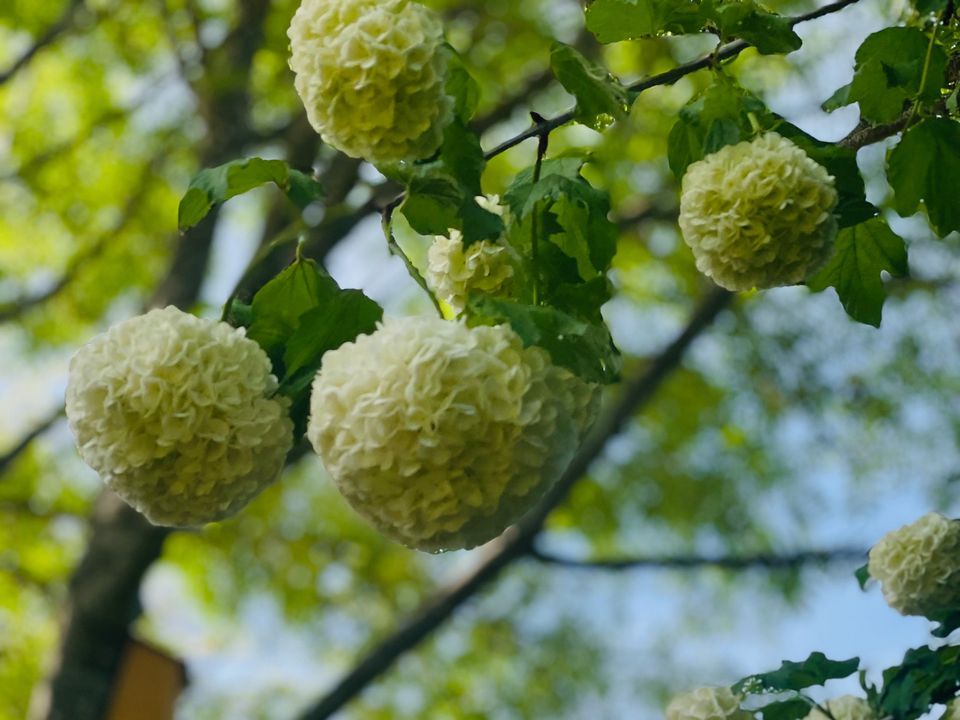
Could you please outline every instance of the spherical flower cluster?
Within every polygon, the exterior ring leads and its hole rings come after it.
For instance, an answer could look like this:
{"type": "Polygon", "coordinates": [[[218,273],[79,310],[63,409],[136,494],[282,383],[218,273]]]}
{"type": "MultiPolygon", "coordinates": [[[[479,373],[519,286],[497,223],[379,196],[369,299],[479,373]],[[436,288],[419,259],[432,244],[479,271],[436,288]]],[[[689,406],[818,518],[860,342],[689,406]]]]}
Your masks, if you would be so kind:
{"type": "Polygon", "coordinates": [[[375,164],[429,157],[441,145],[443,130],[452,118],[453,100],[445,94],[447,58],[443,45],[442,21],[434,12],[411,0],[303,0],[292,20],[288,33],[291,43],[290,67],[295,72],[295,87],[304,104],[309,121],[326,143],[353,157],[361,157],[375,164]]]}
{"type": "Polygon", "coordinates": [[[469,328],[461,323],[432,318],[405,317],[384,320],[377,330],[326,354],[313,386],[308,437],[347,501],[382,532],[406,545],[428,551],[469,548],[492,539],[527,512],[563,471],[597,412],[599,395],[597,388],[582,381],[567,370],[554,366],[542,348],[524,348],[519,336],[507,326],[469,328]]]}
{"type": "Polygon", "coordinates": [[[751,720],[752,714],[746,711],[741,710],[739,704],[742,698],[734,693],[727,687],[702,687],[674,697],[668,705],[666,711],[666,720],[751,720]]]}
{"type": "Polygon", "coordinates": [[[685,242],[692,248],[698,269],[727,290],[737,291],[801,283],[829,258],[837,226],[833,211],[838,199],[833,178],[791,141],[775,133],[767,133],[751,141],[727,146],[688,167],[682,182],[679,222],[685,242]]]}
{"type": "Polygon", "coordinates": [[[494,241],[482,240],[464,248],[462,232],[451,230],[449,237],[437,236],[428,251],[428,265],[426,280],[431,289],[458,314],[464,310],[470,291],[494,295],[505,291],[514,273],[508,249],[494,241]]]}
{"type": "Polygon", "coordinates": [[[277,387],[268,357],[256,343],[225,323],[203,320],[168,306],[119,323],[81,348],[71,360],[65,410],[81,456],[118,495],[157,525],[189,526],[219,520],[238,511],[278,476],[293,440],[287,400],[270,397],[277,387]]]}
{"type": "MultiPolygon", "coordinates": [[[[865,699],[851,695],[844,695],[828,701],[825,706],[834,720],[877,720],[877,714],[865,699]]],[[[806,716],[806,720],[830,720],[829,716],[820,710],[815,708],[806,716]]]]}
{"type": "Polygon", "coordinates": [[[868,568],[871,576],[880,581],[885,599],[890,606],[905,615],[919,615],[935,619],[946,611],[960,610],[960,523],[936,513],[929,513],[913,523],[885,535],[870,551],[868,568]]]}

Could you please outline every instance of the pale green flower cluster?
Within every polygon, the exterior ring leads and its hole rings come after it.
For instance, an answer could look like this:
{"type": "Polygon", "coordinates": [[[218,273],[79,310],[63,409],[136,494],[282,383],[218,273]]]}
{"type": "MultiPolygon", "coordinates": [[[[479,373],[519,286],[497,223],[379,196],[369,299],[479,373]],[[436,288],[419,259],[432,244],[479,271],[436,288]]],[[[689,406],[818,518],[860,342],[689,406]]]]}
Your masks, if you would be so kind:
{"type": "Polygon", "coordinates": [[[346,499],[381,532],[411,547],[431,551],[474,547],[493,538],[526,513],[564,470],[598,410],[599,391],[564,369],[554,366],[542,348],[524,348],[521,339],[507,326],[469,328],[462,323],[432,318],[405,317],[385,320],[375,332],[327,353],[313,386],[308,437],[346,499]]]}
{"type": "Polygon", "coordinates": [[[277,385],[268,357],[256,343],[225,323],[203,320],[168,306],[120,323],[82,347],[71,360],[65,410],[81,456],[118,495],[157,525],[190,526],[220,520],[238,511],[278,476],[292,443],[293,426],[288,416],[288,401],[272,397],[277,385]]]}
{"type": "Polygon", "coordinates": [[[671,700],[666,709],[666,720],[752,720],[752,714],[740,709],[741,697],[735,694],[727,687],[701,687],[689,692],[678,695],[671,700]]]}
{"type": "Polygon", "coordinates": [[[871,576],[880,582],[886,603],[902,614],[925,616],[932,619],[950,610],[960,610],[960,523],[936,513],[928,513],[915,522],[885,535],[870,551],[868,568],[871,576]]]}
{"type": "Polygon", "coordinates": [[[458,315],[464,310],[469,293],[476,292],[492,295],[504,292],[514,273],[508,248],[493,241],[483,240],[464,248],[462,232],[452,229],[448,237],[436,236],[428,252],[428,266],[425,279],[438,298],[446,302],[458,315]]]}
{"type": "MultiPolygon", "coordinates": [[[[878,720],[877,714],[870,706],[866,699],[850,695],[844,695],[826,702],[825,706],[834,720],[878,720]]],[[[815,708],[806,716],[806,720],[830,720],[830,717],[819,709],[815,708]]]]}
{"type": "Polygon", "coordinates": [[[801,283],[828,260],[837,228],[833,212],[838,198],[832,177],[790,140],[771,132],[750,141],[727,146],[688,167],[682,182],[679,222],[685,242],[691,247],[698,269],[724,288],[733,291],[767,288],[801,283]]]}
{"type": "Polygon", "coordinates": [[[295,87],[305,107],[309,121],[325,142],[353,157],[359,157],[376,164],[421,158],[431,155],[441,145],[444,128],[452,120],[453,101],[445,92],[447,60],[443,44],[442,20],[433,11],[411,0],[302,0],[287,32],[291,42],[290,68],[295,72],[295,87]]]}

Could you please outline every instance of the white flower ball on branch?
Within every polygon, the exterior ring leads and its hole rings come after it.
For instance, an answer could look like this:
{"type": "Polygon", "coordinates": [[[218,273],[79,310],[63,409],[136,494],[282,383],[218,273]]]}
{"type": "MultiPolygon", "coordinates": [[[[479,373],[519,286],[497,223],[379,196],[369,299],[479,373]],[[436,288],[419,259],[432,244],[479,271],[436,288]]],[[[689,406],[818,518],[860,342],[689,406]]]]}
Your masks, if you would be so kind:
{"type": "Polygon", "coordinates": [[[405,317],[385,320],[376,331],[326,354],[313,386],[308,437],[344,496],[356,510],[387,536],[414,548],[431,551],[474,547],[493,538],[531,509],[566,467],[598,410],[599,390],[553,364],[542,348],[524,348],[521,339],[507,326],[469,328],[462,323],[430,318],[405,317]]]}
{"type": "Polygon", "coordinates": [[[119,496],[157,525],[190,526],[220,520],[237,512],[279,475],[292,442],[293,426],[288,416],[288,400],[271,396],[278,387],[268,357],[256,343],[225,323],[204,320],[169,307],[121,322],[83,346],[71,360],[65,410],[81,456],[119,496]]]}
{"type": "Polygon", "coordinates": [[[850,695],[844,695],[831,700],[825,703],[825,708],[829,711],[830,717],[819,709],[815,708],[806,716],[806,720],[831,720],[830,716],[835,720],[878,720],[877,714],[871,707],[866,699],[850,695]]]}
{"type": "Polygon", "coordinates": [[[702,687],[674,697],[667,706],[666,713],[666,720],[751,720],[753,716],[748,712],[740,709],[741,697],[735,694],[727,687],[702,687]]]}
{"type": "Polygon", "coordinates": [[[291,43],[290,67],[295,72],[295,87],[305,107],[309,121],[325,142],[353,157],[361,157],[375,164],[428,157],[440,147],[444,129],[453,116],[453,100],[445,92],[447,58],[443,44],[443,26],[438,14],[411,0],[303,0],[292,20],[288,33],[291,43]]]}
{"type": "Polygon", "coordinates": [[[831,253],[837,226],[833,211],[838,201],[833,178],[790,140],[771,132],[750,141],[727,146],[688,167],[682,182],[679,222],[685,242],[691,247],[698,269],[726,289],[736,291],[767,288],[801,283],[824,264],[831,253]]]}
{"type": "Polygon", "coordinates": [[[428,267],[425,279],[438,298],[448,303],[455,313],[459,314],[464,310],[469,293],[473,292],[494,295],[505,291],[514,273],[508,248],[492,241],[482,240],[464,248],[462,232],[451,229],[449,237],[436,236],[428,252],[428,267]]]}
{"type": "Polygon", "coordinates": [[[871,576],[880,582],[885,600],[893,608],[902,614],[935,618],[949,611],[960,611],[960,523],[936,513],[928,513],[915,522],[885,535],[870,551],[868,568],[871,576]]]}

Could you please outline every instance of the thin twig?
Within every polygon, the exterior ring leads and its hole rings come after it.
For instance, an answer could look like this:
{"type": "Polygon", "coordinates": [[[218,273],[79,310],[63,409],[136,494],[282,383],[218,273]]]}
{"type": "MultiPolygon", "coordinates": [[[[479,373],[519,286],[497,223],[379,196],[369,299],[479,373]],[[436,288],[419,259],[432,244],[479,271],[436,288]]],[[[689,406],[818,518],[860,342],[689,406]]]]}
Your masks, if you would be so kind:
{"type": "Polygon", "coordinates": [[[861,548],[843,547],[821,550],[805,550],[788,553],[760,553],[749,555],[725,555],[717,556],[689,555],[582,560],[554,555],[534,547],[528,555],[543,563],[578,570],[599,570],[618,571],[649,568],[686,570],[713,567],[732,570],[755,568],[769,570],[792,569],[807,565],[865,559],[867,551],[861,548]]]}
{"type": "Polygon", "coordinates": [[[329,693],[301,715],[301,720],[322,720],[336,713],[390,667],[399,657],[416,646],[513,561],[526,555],[549,513],[564,500],[571,487],[580,479],[605,447],[608,440],[619,433],[624,424],[650,399],[666,378],[680,363],[693,342],[731,301],[732,294],[718,289],[713,291],[698,308],[684,330],[646,369],[625,386],[618,401],[601,419],[570,464],[538,507],[489,546],[489,553],[475,569],[459,581],[445,588],[361,659],[329,693]]]}
{"type": "Polygon", "coordinates": [[[0,456],[0,477],[8,469],[31,444],[38,437],[43,434],[59,421],[64,414],[64,410],[62,406],[35,426],[25,435],[9,450],[4,455],[0,456]]]}
{"type": "MultiPolygon", "coordinates": [[[[669,85],[694,72],[714,66],[717,62],[734,57],[752,45],[741,40],[737,40],[722,46],[698,59],[633,84],[627,88],[633,101],[641,93],[656,86],[669,85]]],[[[485,158],[489,160],[530,138],[539,137],[545,132],[550,132],[574,120],[574,110],[571,109],[559,115],[541,122],[505,141],[485,153],[485,158]]],[[[789,19],[790,25],[795,25],[819,18],[843,9],[860,0],[840,0],[813,11],[789,19]]]]}
{"type": "Polygon", "coordinates": [[[23,54],[18,57],[8,69],[0,73],[0,86],[11,79],[15,74],[29,63],[38,52],[55,41],[71,27],[76,12],[82,7],[84,0],[71,0],[58,20],[53,23],[23,54]]]}

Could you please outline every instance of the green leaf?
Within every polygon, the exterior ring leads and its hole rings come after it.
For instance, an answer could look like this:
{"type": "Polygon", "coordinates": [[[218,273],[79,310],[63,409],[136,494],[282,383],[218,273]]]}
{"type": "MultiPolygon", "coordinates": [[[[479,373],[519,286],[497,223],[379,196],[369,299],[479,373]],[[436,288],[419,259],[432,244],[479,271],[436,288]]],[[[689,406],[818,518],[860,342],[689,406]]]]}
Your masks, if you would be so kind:
{"type": "Polygon", "coordinates": [[[885,271],[896,277],[904,277],[908,274],[907,253],[903,239],[894,233],[882,218],[873,218],[861,224],[841,229],[836,239],[834,251],[826,266],[808,281],[808,285],[815,293],[834,286],[846,312],[855,320],[876,327],[880,325],[886,293],[881,277],[881,272],[885,271]]]}
{"type": "Polygon", "coordinates": [[[901,664],[883,671],[883,687],[879,697],[879,717],[889,716],[901,720],[913,720],[927,712],[931,704],[948,702],[955,696],[960,685],[960,646],[947,646],[933,650],[928,647],[921,647],[907,651],[901,664]]]}
{"type": "Polygon", "coordinates": [[[775,125],[774,117],[758,98],[727,78],[717,77],[713,83],[681,109],[679,116],[668,137],[668,161],[671,169],[679,180],[689,165],[726,146],[749,139],[755,134],[754,121],[765,127],[775,125]]]}
{"type": "Polygon", "coordinates": [[[602,43],[672,34],[711,32],[718,34],[723,41],[739,38],[757,47],[758,51],[765,54],[790,52],[800,47],[801,40],[792,29],[791,20],[765,10],[753,0],[726,0],[722,3],[711,0],[594,0],[586,10],[586,26],[602,43]]]}
{"type": "Polygon", "coordinates": [[[368,334],[374,331],[383,314],[382,308],[359,290],[341,290],[322,305],[311,309],[300,316],[296,327],[286,344],[284,362],[287,377],[285,391],[295,395],[309,385],[320,366],[323,354],[353,340],[361,334],[368,334]]]}
{"type": "Polygon", "coordinates": [[[752,0],[744,0],[739,2],[721,4],[715,9],[714,18],[723,40],[727,41],[738,38],[754,45],[761,54],[789,53],[800,48],[802,43],[801,38],[793,31],[791,19],[763,10],[752,0]]]}
{"type": "Polygon", "coordinates": [[[469,300],[469,321],[471,325],[508,323],[521,338],[526,346],[536,345],[545,349],[555,364],[566,368],[588,382],[601,383],[618,382],[622,364],[620,356],[605,325],[585,322],[554,308],[529,305],[507,300],[472,295],[469,300]]]}
{"type": "Polygon", "coordinates": [[[953,231],[960,230],[960,204],[957,200],[956,188],[960,186],[960,123],[946,118],[932,118],[923,121],[905,132],[900,142],[889,154],[887,166],[887,177],[894,191],[894,207],[901,216],[910,216],[916,212],[921,201],[925,205],[930,222],[937,234],[942,237],[953,231]]]}
{"type": "Polygon", "coordinates": [[[312,309],[330,302],[340,291],[334,280],[316,263],[308,259],[298,259],[260,289],[254,297],[251,306],[252,321],[246,335],[261,345],[272,359],[281,359],[284,354],[284,347],[296,328],[302,315],[312,309]]]}
{"type": "Polygon", "coordinates": [[[919,13],[938,13],[944,11],[948,5],[949,0],[913,0],[913,5],[919,13]]]}
{"type": "Polygon", "coordinates": [[[856,570],[854,574],[861,590],[865,590],[867,585],[871,578],[869,571],[869,564],[864,564],[856,570]]]}
{"type": "Polygon", "coordinates": [[[558,42],[554,42],[551,49],[551,67],[556,78],[566,90],[576,98],[575,119],[579,122],[596,130],[602,130],[615,121],[624,118],[629,105],[627,90],[603,68],[585,57],[574,48],[558,42]]]}
{"type": "Polygon", "coordinates": [[[785,700],[774,702],[768,704],[759,709],[763,720],[798,720],[805,717],[810,713],[813,706],[811,701],[801,698],[793,698],[785,700]]]}
{"type": "Polygon", "coordinates": [[[805,660],[801,662],[784,661],[778,670],[768,673],[750,676],[735,684],[732,689],[736,693],[761,693],[792,690],[798,691],[812,686],[823,685],[827,680],[844,678],[856,672],[859,666],[859,657],[841,661],[830,660],[822,652],[814,652],[805,660]]]}
{"type": "Polygon", "coordinates": [[[936,44],[931,49],[927,79],[922,89],[923,70],[930,40],[924,32],[914,27],[891,27],[872,34],[862,43],[855,56],[855,73],[851,83],[837,91],[823,106],[828,111],[853,102],[859,102],[862,117],[877,123],[893,122],[904,110],[905,104],[917,97],[926,101],[937,101],[944,81],[947,57],[942,47],[936,44]]]}
{"type": "Polygon", "coordinates": [[[934,637],[945,638],[960,627],[960,610],[953,610],[945,613],[937,617],[929,617],[938,623],[937,627],[930,632],[934,637]]]}
{"type": "Polygon", "coordinates": [[[594,0],[586,9],[586,27],[602,44],[645,37],[653,37],[667,33],[680,33],[697,32],[702,28],[706,19],[699,4],[688,0],[594,0]]]}
{"type": "Polygon", "coordinates": [[[444,45],[448,55],[448,74],[445,89],[446,93],[454,99],[456,117],[465,123],[473,117],[479,104],[480,98],[480,88],[475,78],[471,75],[459,53],[449,44],[444,45]]]}
{"type": "Polygon", "coordinates": [[[526,263],[528,275],[536,279],[539,290],[538,300],[588,322],[600,322],[600,307],[610,296],[606,275],[616,251],[618,228],[608,217],[610,208],[609,197],[605,191],[592,187],[580,173],[583,161],[577,158],[558,158],[543,162],[540,180],[534,184],[532,168],[520,172],[503,197],[515,219],[507,240],[526,263]],[[533,257],[532,235],[536,228],[538,237],[537,258],[533,257]]]}
{"type": "Polygon", "coordinates": [[[202,170],[192,179],[187,192],[181,200],[178,211],[178,224],[181,232],[193,227],[207,215],[213,206],[267,183],[275,183],[298,208],[302,209],[323,195],[322,186],[312,177],[291,168],[282,160],[265,160],[257,158],[232,161],[214,168],[202,170]]]}
{"type": "Polygon", "coordinates": [[[405,178],[407,186],[406,198],[400,209],[414,230],[422,235],[446,235],[450,229],[462,230],[465,247],[482,239],[494,239],[503,232],[504,226],[499,216],[480,207],[475,198],[482,194],[481,179],[485,164],[482,148],[476,135],[460,121],[455,121],[446,128],[441,151],[435,160],[414,165],[405,178]]]}

